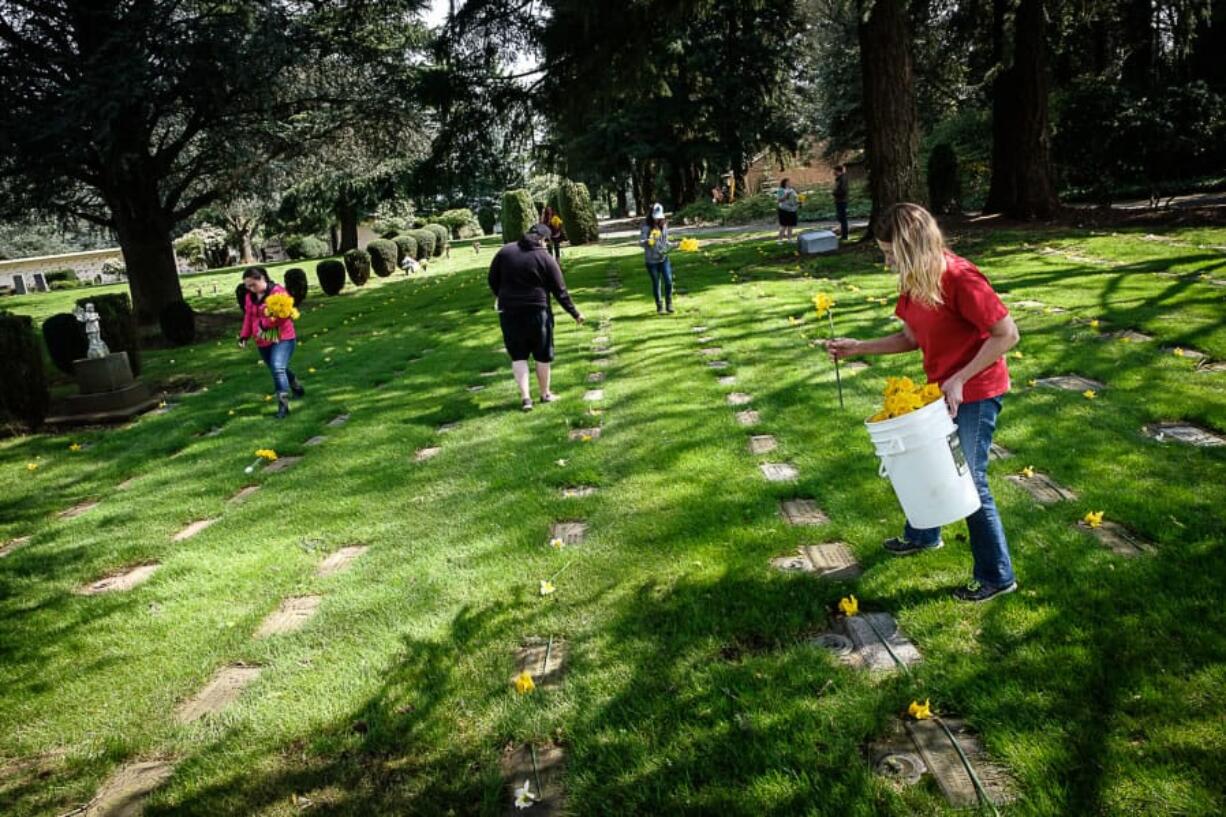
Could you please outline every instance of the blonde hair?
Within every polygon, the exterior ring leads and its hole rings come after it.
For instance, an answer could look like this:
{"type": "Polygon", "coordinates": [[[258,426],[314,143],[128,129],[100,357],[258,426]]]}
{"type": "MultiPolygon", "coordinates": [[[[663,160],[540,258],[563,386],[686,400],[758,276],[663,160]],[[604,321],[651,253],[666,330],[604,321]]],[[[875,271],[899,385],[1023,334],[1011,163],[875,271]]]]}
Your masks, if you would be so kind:
{"type": "Polygon", "coordinates": [[[933,216],[922,206],[910,203],[899,203],[887,209],[875,226],[876,240],[891,244],[896,268],[900,277],[900,292],[928,306],[942,305],[941,279],[946,267],[944,237],[933,216]]]}

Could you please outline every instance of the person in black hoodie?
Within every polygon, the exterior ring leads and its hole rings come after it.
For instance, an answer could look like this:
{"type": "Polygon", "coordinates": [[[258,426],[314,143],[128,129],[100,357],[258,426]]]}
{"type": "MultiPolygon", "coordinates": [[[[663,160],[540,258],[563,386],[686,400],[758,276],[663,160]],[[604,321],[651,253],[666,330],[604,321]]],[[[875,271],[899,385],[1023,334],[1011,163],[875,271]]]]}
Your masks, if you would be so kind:
{"type": "Polygon", "coordinates": [[[585,321],[571,299],[560,268],[545,246],[551,232],[548,226],[539,223],[532,226],[519,241],[504,245],[494,256],[488,274],[489,287],[495,296],[505,347],[512,360],[512,373],[520,392],[523,411],[531,411],[533,407],[529,382],[528,357],[534,358],[541,403],[557,399],[550,389],[551,365],[554,356],[553,337],[554,320],[549,296],[554,296],[579,325],[585,321]]]}

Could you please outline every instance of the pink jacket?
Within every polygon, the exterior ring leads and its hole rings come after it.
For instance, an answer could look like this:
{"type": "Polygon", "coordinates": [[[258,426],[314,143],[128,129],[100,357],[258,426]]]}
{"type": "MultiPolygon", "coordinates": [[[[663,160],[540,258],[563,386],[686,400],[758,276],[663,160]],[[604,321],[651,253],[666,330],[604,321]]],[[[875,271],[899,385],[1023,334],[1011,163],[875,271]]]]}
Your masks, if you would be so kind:
{"type": "MultiPolygon", "coordinates": [[[[245,299],[244,317],[240,335],[241,339],[255,338],[257,346],[262,347],[271,346],[271,342],[260,338],[260,331],[267,329],[278,329],[281,341],[296,339],[296,335],[293,320],[289,318],[281,319],[264,316],[264,299],[257,300],[248,292],[245,299]]],[[[271,290],[266,291],[265,296],[288,292],[282,285],[274,285],[271,290]]]]}

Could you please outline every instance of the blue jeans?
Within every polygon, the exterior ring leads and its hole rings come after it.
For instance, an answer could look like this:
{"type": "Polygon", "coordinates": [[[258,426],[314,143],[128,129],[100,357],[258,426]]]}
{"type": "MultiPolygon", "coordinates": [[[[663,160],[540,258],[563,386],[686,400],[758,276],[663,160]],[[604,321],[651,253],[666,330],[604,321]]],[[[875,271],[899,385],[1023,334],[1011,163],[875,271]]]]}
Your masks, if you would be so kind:
{"type": "Polygon", "coordinates": [[[663,289],[663,297],[671,303],[673,292],[673,280],[670,260],[666,258],[660,262],[646,262],[646,267],[651,277],[653,296],[658,306],[662,301],[662,287],[663,289]]]}
{"type": "MultiPolygon", "coordinates": [[[[974,565],[973,578],[982,584],[991,587],[1000,587],[1012,583],[1015,578],[1005,534],[987,479],[987,469],[994,430],[1002,405],[1000,396],[962,404],[955,419],[961,447],[966,457],[982,504],[981,508],[966,519],[974,565]]],[[[935,545],[940,539],[940,528],[916,529],[906,524],[903,537],[909,542],[921,545],[935,545]]]]}
{"type": "Polygon", "coordinates": [[[257,347],[259,354],[272,373],[275,391],[279,394],[284,394],[290,392],[290,383],[296,381],[295,375],[289,368],[289,363],[296,346],[296,339],[291,339],[278,342],[268,346],[257,347]]]}

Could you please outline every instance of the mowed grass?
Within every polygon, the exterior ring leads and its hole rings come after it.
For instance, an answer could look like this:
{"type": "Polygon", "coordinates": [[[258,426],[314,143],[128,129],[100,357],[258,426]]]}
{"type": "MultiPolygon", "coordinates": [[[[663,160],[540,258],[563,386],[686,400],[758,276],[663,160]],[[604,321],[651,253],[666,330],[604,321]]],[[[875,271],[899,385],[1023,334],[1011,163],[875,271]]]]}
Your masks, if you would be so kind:
{"type": "MultiPolygon", "coordinates": [[[[1178,419],[1226,430],[1226,374],[1198,371],[1176,345],[1226,361],[1224,230],[1196,229],[1164,233],[974,232],[952,238],[1011,301],[1036,300],[1067,313],[1015,308],[1023,336],[997,438],[1014,456],[990,466],[1022,590],[985,607],[957,606],[947,592],[970,575],[963,525],[949,527],[942,552],[891,560],[878,547],[902,522],[862,427],[888,375],[921,375],[918,355],[873,360],[868,370],[842,373],[847,409],[839,410],[833,368],[813,343],[827,334],[808,301],[819,290],[836,296],[836,331],[862,337],[893,331],[893,282],[867,247],[804,263],[758,233],[709,240],[701,254],[676,256],[679,314],[657,318],[638,249],[626,241],[566,253],[567,278],[590,326],[558,316],[557,403],[520,414],[483,275],[490,256],[461,253],[426,279],[392,278],[328,299],[313,289],[298,330],[305,342],[292,362],[310,392],[284,423],[272,422],[267,370],[225,341],[149,353],[150,378],[186,374],[209,388],[128,427],[0,441],[0,540],[32,536],[0,565],[0,812],[57,814],[83,802],[126,761],[171,758],[176,773],[148,802],[148,814],[482,814],[506,807],[498,761],[506,747],[526,741],[564,745],[570,813],[929,815],[948,811],[933,783],[901,789],[872,775],[862,752],[916,697],[968,722],[1018,782],[1011,814],[1215,814],[1226,810],[1226,615],[1224,611],[1226,451],[1155,442],[1140,433],[1146,422],[1178,419]],[[909,677],[862,675],[806,643],[846,592],[896,617],[926,658],[909,677]],[[510,683],[521,638],[564,636],[572,648],[563,687],[518,698],[510,683]],[[854,585],[773,572],[767,561],[804,543],[846,541],[866,570],[854,585]],[[263,666],[261,677],[222,715],[180,726],[173,713],[220,668],[236,662],[263,666]],[[1155,553],[1126,560],[1073,526],[1090,509],[1156,543],[1155,553]],[[285,596],[321,594],[321,611],[300,632],[254,641],[252,633],[285,596]],[[1075,501],[1043,507],[1003,478],[1029,464],[1080,494],[1075,501]],[[134,591],[86,597],[73,590],[125,566],[157,561],[161,570],[134,591]],[[779,500],[811,496],[832,518],[822,528],[791,528],[779,518],[779,500]],[[582,399],[599,334],[615,348],[597,415],[582,399]],[[1072,372],[1106,382],[1096,399],[1027,385],[1033,378],[1072,372]],[[346,572],[320,579],[315,570],[326,554],[352,542],[371,546],[346,572]],[[572,518],[590,523],[587,543],[559,550],[549,547],[550,524],[572,518]],[[243,473],[261,447],[306,458],[283,474],[243,473]],[[761,426],[738,427],[724,393],[750,392],[761,426]],[[698,352],[698,324],[732,365],[715,372],[698,352]],[[796,484],[766,483],[760,461],[795,463],[796,484]],[[749,433],[775,434],[780,450],[755,458],[745,448],[749,433]],[[1155,335],[1148,344],[1102,339],[1106,331],[1129,328],[1155,335]],[[102,503],[79,519],[58,520],[55,514],[89,497],[102,503]],[[191,540],[170,541],[188,521],[221,519],[191,540]],[[599,440],[568,442],[568,430],[600,424],[599,440]],[[226,499],[249,483],[264,487],[241,506],[226,499]],[[562,499],[564,486],[597,486],[589,498],[562,499]],[[435,444],[440,455],[415,463],[415,451],[435,444]],[[553,576],[558,592],[541,598],[538,583],[553,576]],[[340,429],[324,425],[342,411],[352,416],[340,429]]],[[[237,274],[218,282],[224,309],[237,274]]]]}

